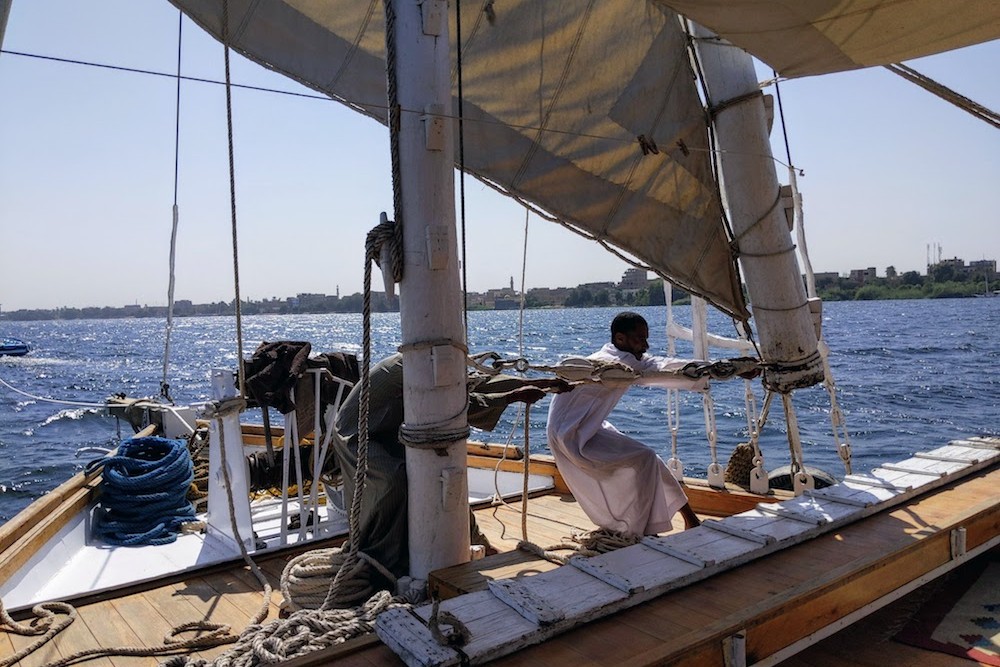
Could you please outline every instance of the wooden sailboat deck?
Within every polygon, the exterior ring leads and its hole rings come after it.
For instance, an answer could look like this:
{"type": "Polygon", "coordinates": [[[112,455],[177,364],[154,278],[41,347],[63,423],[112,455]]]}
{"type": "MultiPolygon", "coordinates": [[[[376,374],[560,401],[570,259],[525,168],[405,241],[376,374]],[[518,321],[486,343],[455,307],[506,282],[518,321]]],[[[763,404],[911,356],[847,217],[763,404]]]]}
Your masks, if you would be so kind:
{"type": "MultiPolygon", "coordinates": [[[[502,665],[723,664],[723,647],[729,638],[744,630],[747,664],[796,655],[788,646],[859,610],[915,580],[919,581],[954,563],[950,538],[953,528],[964,528],[969,552],[984,550],[1000,536],[1000,502],[994,490],[1000,485],[1000,467],[994,465],[967,478],[827,534],[564,633],[496,661],[502,665]]],[[[199,619],[228,623],[239,632],[261,605],[260,585],[245,567],[230,569],[218,567],[168,584],[77,604],[80,617],[52,642],[17,664],[36,667],[95,646],[157,646],[173,625],[199,619]]],[[[443,595],[484,588],[489,579],[528,577],[556,566],[523,552],[511,551],[521,536],[520,502],[507,507],[477,509],[477,523],[500,554],[434,574],[434,584],[443,595]]],[[[571,496],[556,494],[531,499],[527,521],[530,540],[543,547],[563,540],[574,531],[593,528],[571,496]]],[[[399,658],[373,635],[287,663],[293,665],[331,663],[350,665],[402,664],[399,658]]],[[[884,642],[870,659],[907,654],[906,664],[961,665],[960,659],[884,642]]],[[[835,664],[845,649],[842,643],[828,642],[796,656],[791,665],[835,664]]],[[[32,638],[0,632],[0,657],[11,654],[31,643],[32,638]]],[[[273,556],[258,561],[276,590],[287,557],[273,556]]],[[[156,658],[116,657],[91,660],[85,664],[126,666],[159,664],[156,658]]],[[[268,620],[277,618],[280,593],[274,590],[268,620]]],[[[196,652],[195,657],[212,658],[226,649],[222,647],[196,652]]]]}

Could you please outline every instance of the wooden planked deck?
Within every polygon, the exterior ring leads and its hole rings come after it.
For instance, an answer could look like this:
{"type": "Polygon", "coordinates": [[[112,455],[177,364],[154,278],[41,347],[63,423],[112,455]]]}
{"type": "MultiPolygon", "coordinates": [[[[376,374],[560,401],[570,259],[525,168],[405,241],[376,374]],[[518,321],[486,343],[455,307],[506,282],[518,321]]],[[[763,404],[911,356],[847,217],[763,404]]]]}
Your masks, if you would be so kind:
{"type": "MultiPolygon", "coordinates": [[[[75,604],[79,617],[54,639],[16,664],[22,667],[38,667],[81,651],[102,647],[155,647],[163,645],[163,638],[173,627],[182,623],[201,620],[229,624],[235,634],[246,627],[263,602],[262,587],[247,567],[236,568],[214,568],[199,575],[144,590],[136,589],[121,596],[75,604]]],[[[258,560],[258,565],[274,589],[269,604],[268,621],[278,617],[281,595],[278,589],[281,573],[287,560],[284,556],[258,560]]],[[[156,666],[165,658],[122,656],[89,660],[83,664],[123,667],[156,666]]],[[[10,656],[32,643],[37,638],[0,631],[0,659],[10,656]]],[[[210,659],[223,652],[227,646],[198,651],[189,655],[210,659]]],[[[17,619],[26,622],[21,613],[17,619]]]]}
{"type": "MultiPolygon", "coordinates": [[[[994,491],[1000,483],[1000,467],[994,464],[957,483],[944,484],[933,492],[762,559],[752,562],[563,633],[497,661],[501,665],[548,665],[691,664],[722,665],[725,640],[745,630],[748,665],[768,656],[924,574],[952,563],[950,532],[955,527],[964,528],[970,550],[1000,536],[1000,501],[994,491]]],[[[258,583],[246,568],[217,568],[154,588],[129,590],[116,599],[100,599],[78,604],[79,619],[47,646],[17,664],[35,667],[99,645],[160,645],[168,629],[180,622],[204,619],[232,624],[234,632],[241,631],[262,602],[258,583]]],[[[503,578],[525,579],[556,568],[551,563],[512,550],[521,536],[520,503],[507,507],[477,509],[477,522],[494,546],[503,553],[449,572],[434,573],[441,594],[485,590],[491,581],[503,578]]],[[[531,499],[527,519],[529,539],[544,547],[564,540],[569,534],[593,528],[571,497],[555,494],[531,499]]],[[[400,659],[373,635],[287,663],[293,667],[335,663],[346,665],[400,665],[400,659]]],[[[897,664],[956,665],[944,656],[891,644],[856,664],[884,664],[887,656],[897,664]]],[[[274,587],[268,621],[277,617],[280,595],[276,587],[287,557],[274,556],[258,561],[274,587]]],[[[826,653],[813,650],[799,654],[790,664],[827,665],[846,659],[842,647],[834,641],[826,653]]],[[[0,631],[0,660],[32,642],[31,638],[0,631]]],[[[157,658],[117,657],[86,661],[86,665],[157,665],[157,658]]],[[[227,647],[198,651],[194,657],[213,658],[227,647]]],[[[574,568],[564,568],[570,576],[585,576],[574,568]]]]}
{"type": "MultiPolygon", "coordinates": [[[[618,665],[686,664],[724,665],[724,640],[745,630],[747,662],[751,665],[834,621],[903,586],[907,582],[951,561],[950,529],[964,526],[970,549],[1000,536],[1000,501],[994,492],[1000,482],[1000,468],[994,467],[956,485],[950,485],[904,505],[724,573],[566,633],[497,661],[498,665],[618,665]]],[[[925,664],[898,661],[882,653],[882,664],[925,664]]],[[[940,664],[934,655],[927,664],[940,664]]],[[[908,646],[898,652],[911,654],[908,646]]]]}

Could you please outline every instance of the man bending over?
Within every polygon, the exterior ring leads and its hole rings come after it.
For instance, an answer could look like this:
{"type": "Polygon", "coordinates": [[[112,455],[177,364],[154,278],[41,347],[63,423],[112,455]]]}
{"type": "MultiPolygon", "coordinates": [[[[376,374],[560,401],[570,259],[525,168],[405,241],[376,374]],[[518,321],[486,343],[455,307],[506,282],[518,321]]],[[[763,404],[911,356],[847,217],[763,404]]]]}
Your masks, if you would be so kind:
{"type": "MultiPolygon", "coordinates": [[[[672,515],[680,511],[687,527],[697,526],[700,522],[688,503],[686,495],[665,464],[650,447],[622,433],[605,420],[628,389],[628,384],[607,384],[599,382],[575,386],[574,391],[553,396],[548,414],[547,433],[550,448],[560,471],[579,504],[593,522],[602,528],[641,536],[670,531],[672,515]]],[[[679,371],[693,360],[647,356],[649,329],[644,317],[634,312],[622,312],[615,317],[611,325],[611,341],[587,359],[623,364],[640,373],[650,371],[679,371]]],[[[708,386],[708,377],[695,379],[678,374],[657,377],[637,383],[680,389],[703,390],[708,386]]]]}

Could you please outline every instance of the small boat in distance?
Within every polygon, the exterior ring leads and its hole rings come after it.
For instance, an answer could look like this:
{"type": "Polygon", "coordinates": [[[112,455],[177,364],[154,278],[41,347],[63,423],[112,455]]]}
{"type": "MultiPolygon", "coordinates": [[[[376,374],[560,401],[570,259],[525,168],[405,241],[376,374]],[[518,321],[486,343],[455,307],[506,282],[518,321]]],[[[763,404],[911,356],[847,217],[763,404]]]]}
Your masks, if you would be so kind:
{"type": "Polygon", "coordinates": [[[30,347],[18,338],[0,338],[0,356],[26,356],[30,351],[30,347]]]}

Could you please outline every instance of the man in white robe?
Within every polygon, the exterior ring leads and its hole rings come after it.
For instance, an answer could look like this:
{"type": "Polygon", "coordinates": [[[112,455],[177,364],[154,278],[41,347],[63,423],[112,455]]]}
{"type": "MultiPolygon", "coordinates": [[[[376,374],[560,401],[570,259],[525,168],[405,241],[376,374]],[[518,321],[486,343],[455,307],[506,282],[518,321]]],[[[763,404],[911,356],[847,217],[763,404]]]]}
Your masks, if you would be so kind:
{"type": "MultiPolygon", "coordinates": [[[[592,521],[599,527],[641,536],[670,531],[672,516],[680,510],[688,528],[700,523],[687,501],[686,495],[665,464],[650,447],[618,431],[606,418],[631,384],[593,383],[579,385],[571,392],[553,395],[549,411],[547,429],[549,445],[559,469],[577,501],[592,521]]],[[[651,371],[678,371],[693,360],[648,356],[644,356],[648,348],[648,324],[638,313],[625,312],[616,316],[611,326],[611,341],[587,359],[623,364],[641,373],[651,371]]],[[[708,378],[693,379],[682,375],[668,375],[638,380],[640,384],[704,391],[708,385],[708,378]]]]}

